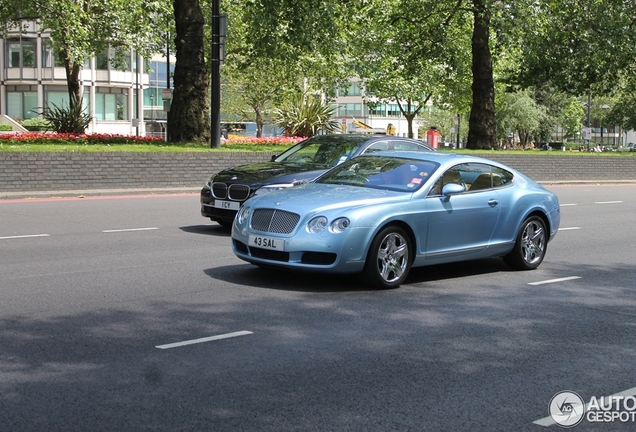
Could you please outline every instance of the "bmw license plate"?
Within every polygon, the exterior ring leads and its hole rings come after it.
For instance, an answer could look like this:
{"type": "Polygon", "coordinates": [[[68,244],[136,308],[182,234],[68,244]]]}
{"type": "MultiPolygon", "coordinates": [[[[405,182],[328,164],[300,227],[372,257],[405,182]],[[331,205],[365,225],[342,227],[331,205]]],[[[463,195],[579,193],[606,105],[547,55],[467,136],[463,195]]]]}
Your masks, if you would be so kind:
{"type": "Polygon", "coordinates": [[[249,235],[249,246],[272,250],[284,251],[285,242],[284,239],[278,239],[274,238],[255,235],[249,235]]]}
{"type": "Polygon", "coordinates": [[[234,210],[238,211],[240,208],[240,203],[236,201],[216,200],[214,202],[214,207],[217,208],[230,210],[234,210]]]}

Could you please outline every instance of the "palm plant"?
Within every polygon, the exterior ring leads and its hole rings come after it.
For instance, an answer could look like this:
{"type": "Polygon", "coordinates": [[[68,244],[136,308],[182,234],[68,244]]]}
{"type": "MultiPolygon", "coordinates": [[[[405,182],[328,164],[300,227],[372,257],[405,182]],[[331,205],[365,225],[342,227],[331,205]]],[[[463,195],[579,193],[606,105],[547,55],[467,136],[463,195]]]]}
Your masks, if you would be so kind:
{"type": "Polygon", "coordinates": [[[49,123],[51,129],[58,133],[84,133],[93,118],[86,113],[81,102],[77,103],[70,103],[68,107],[62,105],[61,107],[54,104],[52,104],[52,108],[45,108],[42,114],[43,118],[49,123]]]}
{"type": "Polygon", "coordinates": [[[273,118],[275,123],[279,126],[284,129],[286,135],[293,136],[311,137],[321,131],[328,132],[332,132],[339,129],[339,125],[337,121],[333,119],[335,112],[334,108],[331,107],[318,96],[306,93],[300,93],[290,99],[279,108],[275,110],[273,118]]]}

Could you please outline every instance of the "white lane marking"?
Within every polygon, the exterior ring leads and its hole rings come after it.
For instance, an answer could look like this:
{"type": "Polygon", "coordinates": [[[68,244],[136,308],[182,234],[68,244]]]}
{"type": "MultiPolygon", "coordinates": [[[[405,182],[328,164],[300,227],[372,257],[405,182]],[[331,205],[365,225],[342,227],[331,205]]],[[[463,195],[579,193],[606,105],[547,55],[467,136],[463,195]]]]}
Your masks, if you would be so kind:
{"type": "Polygon", "coordinates": [[[580,227],[567,227],[565,228],[559,228],[558,231],[573,230],[579,230],[582,228],[580,227]]]}
{"type": "MultiPolygon", "coordinates": [[[[601,398],[597,398],[597,400],[610,399],[610,398],[632,396],[636,395],[636,387],[630,389],[608,396],[603,397],[601,398]]],[[[532,423],[538,425],[547,427],[553,425],[555,423],[551,416],[550,416],[537,420],[532,423]]],[[[584,413],[588,411],[589,403],[584,405],[584,413]]]]}
{"type": "Polygon", "coordinates": [[[569,204],[560,204],[561,207],[570,206],[576,206],[579,204],[573,203],[569,204]]]}
{"type": "Polygon", "coordinates": [[[156,348],[161,349],[167,349],[189,345],[207,342],[211,341],[241,336],[246,335],[254,333],[250,331],[240,331],[238,332],[230,333],[214,336],[185,341],[156,346],[156,348]]]}
{"type": "Polygon", "coordinates": [[[101,232],[105,233],[124,232],[140,231],[151,230],[157,230],[160,228],[156,227],[149,227],[147,228],[138,228],[124,229],[108,230],[104,230],[101,232]]]}
{"type": "Polygon", "coordinates": [[[48,237],[51,235],[47,234],[36,234],[34,235],[26,235],[12,236],[0,237],[0,239],[16,239],[25,238],[44,237],[48,237]]]}
{"type": "Polygon", "coordinates": [[[608,201],[604,202],[595,202],[595,204],[610,204],[623,203],[623,201],[608,201]]]}
{"type": "Polygon", "coordinates": [[[528,283],[528,285],[540,285],[545,284],[554,283],[571,280],[579,279],[582,277],[576,276],[569,276],[571,277],[567,277],[561,278],[548,280],[535,282],[528,283]]]}

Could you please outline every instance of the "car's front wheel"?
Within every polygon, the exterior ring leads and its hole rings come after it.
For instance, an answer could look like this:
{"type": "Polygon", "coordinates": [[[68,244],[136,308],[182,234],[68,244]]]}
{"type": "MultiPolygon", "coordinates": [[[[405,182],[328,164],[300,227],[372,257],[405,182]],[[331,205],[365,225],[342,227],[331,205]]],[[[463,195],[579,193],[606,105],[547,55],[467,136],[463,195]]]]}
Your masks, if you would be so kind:
{"type": "Polygon", "coordinates": [[[409,238],[406,232],[401,228],[397,226],[388,226],[380,231],[373,240],[370,247],[363,272],[363,279],[368,283],[375,287],[385,289],[398,287],[406,278],[410,269],[411,263],[411,247],[409,238]]]}
{"type": "Polygon", "coordinates": [[[510,266],[519,270],[528,270],[537,268],[543,260],[546,253],[547,243],[548,238],[544,221],[539,216],[532,216],[524,221],[519,231],[515,245],[512,251],[504,257],[504,261],[510,266]]]}

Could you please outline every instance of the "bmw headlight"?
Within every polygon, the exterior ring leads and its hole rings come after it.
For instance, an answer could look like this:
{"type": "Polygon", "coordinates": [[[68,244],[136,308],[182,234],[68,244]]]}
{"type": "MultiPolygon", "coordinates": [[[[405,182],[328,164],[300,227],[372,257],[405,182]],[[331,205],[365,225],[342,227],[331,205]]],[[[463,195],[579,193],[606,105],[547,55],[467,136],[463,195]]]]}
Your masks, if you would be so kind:
{"type": "Polygon", "coordinates": [[[291,184],[277,184],[264,186],[256,190],[255,195],[258,195],[266,193],[273,191],[289,188],[295,185],[291,184]]]}
{"type": "Polygon", "coordinates": [[[346,230],[350,225],[350,221],[349,219],[345,217],[341,217],[336,219],[331,223],[330,228],[332,232],[336,233],[340,233],[346,230]]]}
{"type": "Polygon", "coordinates": [[[318,216],[310,220],[307,225],[307,230],[309,233],[316,234],[321,233],[328,225],[328,221],[326,217],[322,216],[318,216]]]}
{"type": "Polygon", "coordinates": [[[242,224],[247,221],[251,211],[251,208],[248,206],[243,206],[238,212],[236,217],[239,224],[242,224]]]}

